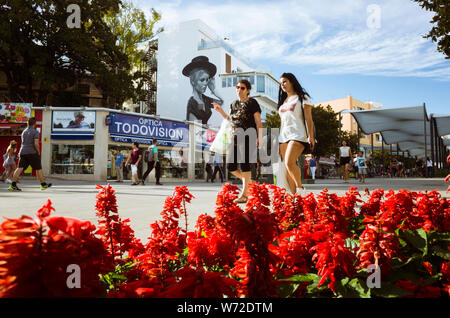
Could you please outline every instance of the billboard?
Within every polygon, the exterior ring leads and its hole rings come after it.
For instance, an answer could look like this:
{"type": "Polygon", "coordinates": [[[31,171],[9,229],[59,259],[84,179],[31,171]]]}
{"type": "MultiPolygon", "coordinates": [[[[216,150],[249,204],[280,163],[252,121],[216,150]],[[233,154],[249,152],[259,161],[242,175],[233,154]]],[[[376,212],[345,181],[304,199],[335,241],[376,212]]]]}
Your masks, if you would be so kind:
{"type": "Polygon", "coordinates": [[[0,123],[26,123],[30,117],[32,117],[32,103],[0,103],[0,123]]]}
{"type": "Polygon", "coordinates": [[[52,116],[52,132],[95,132],[96,112],[94,111],[53,111],[52,116]]]}
{"type": "Polygon", "coordinates": [[[192,89],[191,94],[188,99],[185,108],[186,120],[193,121],[199,121],[204,125],[209,124],[210,119],[214,111],[213,102],[223,106],[224,101],[217,91],[216,86],[215,77],[217,70],[216,65],[210,62],[207,56],[196,56],[183,68],[182,73],[187,79],[192,89]],[[206,94],[208,90],[209,96],[206,94]]]}
{"type": "Polygon", "coordinates": [[[157,119],[134,115],[115,113],[110,113],[109,117],[107,120],[109,127],[109,132],[111,139],[117,142],[124,142],[128,143],[137,142],[141,144],[151,144],[153,139],[157,139],[159,145],[163,146],[178,147],[189,147],[189,125],[181,122],[157,119]]]}

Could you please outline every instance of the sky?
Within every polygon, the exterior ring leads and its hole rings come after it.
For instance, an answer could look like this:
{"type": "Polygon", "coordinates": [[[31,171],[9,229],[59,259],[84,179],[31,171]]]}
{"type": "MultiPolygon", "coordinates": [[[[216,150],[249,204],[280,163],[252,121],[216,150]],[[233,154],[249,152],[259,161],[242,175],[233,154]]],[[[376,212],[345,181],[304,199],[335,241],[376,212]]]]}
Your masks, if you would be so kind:
{"type": "Polygon", "coordinates": [[[165,0],[133,0],[134,4],[149,14],[152,7],[163,16],[158,27],[167,27],[187,20],[200,19],[216,31],[218,35],[229,38],[231,46],[253,62],[271,70],[271,74],[277,78],[284,72],[294,73],[315,103],[342,98],[350,95],[363,102],[371,101],[381,103],[383,108],[414,106],[425,104],[428,114],[450,115],[450,60],[437,50],[436,43],[423,37],[432,27],[430,21],[434,14],[425,10],[412,0],[278,0],[228,0],[223,1],[165,0]]]}

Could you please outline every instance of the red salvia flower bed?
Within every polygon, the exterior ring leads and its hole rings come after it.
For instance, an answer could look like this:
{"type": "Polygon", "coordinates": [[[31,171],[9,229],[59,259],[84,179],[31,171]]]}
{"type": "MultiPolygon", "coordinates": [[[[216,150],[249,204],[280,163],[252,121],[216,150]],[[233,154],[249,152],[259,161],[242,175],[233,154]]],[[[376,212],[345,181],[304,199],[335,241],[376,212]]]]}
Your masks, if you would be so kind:
{"type": "Polygon", "coordinates": [[[352,188],[343,196],[330,194],[326,188],[318,195],[310,194],[304,197],[289,194],[285,190],[272,185],[252,184],[249,190],[250,199],[243,209],[234,202],[239,193],[237,186],[225,184],[217,196],[215,212],[211,215],[201,214],[191,232],[188,228],[188,205],[194,198],[186,187],[176,187],[173,195],[165,200],[160,220],[150,225],[151,232],[146,245],[134,236],[129,220],[120,218],[114,190],[109,186],[98,186],[96,209],[98,225],[72,218],[54,216],[50,200],[33,217],[23,216],[18,219],[7,219],[0,225],[0,297],[174,297],[178,298],[213,297],[448,297],[450,293],[450,200],[441,197],[437,191],[419,193],[403,190],[396,192],[379,189],[361,194],[352,188]],[[82,279],[79,288],[68,288],[68,266],[72,264],[79,266],[82,279]],[[369,283],[378,279],[379,289],[369,283]],[[372,270],[374,267],[380,271],[377,277],[372,270]]]}

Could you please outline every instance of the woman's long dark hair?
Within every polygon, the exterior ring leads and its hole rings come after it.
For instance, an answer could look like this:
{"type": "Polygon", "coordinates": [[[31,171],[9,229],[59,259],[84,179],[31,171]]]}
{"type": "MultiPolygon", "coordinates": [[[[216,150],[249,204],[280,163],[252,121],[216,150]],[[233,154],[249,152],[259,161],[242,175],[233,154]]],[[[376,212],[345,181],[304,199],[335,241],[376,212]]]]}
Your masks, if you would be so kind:
{"type": "MultiPolygon", "coordinates": [[[[299,99],[304,100],[306,96],[309,97],[311,96],[305,91],[296,78],[292,73],[283,73],[280,78],[284,78],[288,80],[292,85],[294,90],[299,97],[299,99]]],[[[279,89],[278,100],[278,108],[283,104],[287,97],[287,93],[282,90],[280,85],[279,89]]]]}

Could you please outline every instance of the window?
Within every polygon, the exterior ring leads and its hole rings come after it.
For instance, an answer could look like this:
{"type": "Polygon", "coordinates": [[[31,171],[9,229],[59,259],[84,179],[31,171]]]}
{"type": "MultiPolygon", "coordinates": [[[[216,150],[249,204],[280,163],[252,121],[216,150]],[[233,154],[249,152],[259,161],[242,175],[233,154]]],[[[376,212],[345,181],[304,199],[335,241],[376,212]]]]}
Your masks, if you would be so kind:
{"type": "Polygon", "coordinates": [[[264,93],[265,91],[265,77],[262,75],[257,75],[257,89],[256,91],[260,93],[264,93]]]}
{"type": "Polygon", "coordinates": [[[233,86],[236,86],[237,82],[237,77],[233,77],[233,86]]]}
{"type": "Polygon", "coordinates": [[[94,145],[75,145],[53,144],[52,147],[52,157],[51,174],[76,174],[94,174],[94,145]]]}
{"type": "Polygon", "coordinates": [[[227,87],[232,87],[232,78],[231,77],[227,77],[227,87]]]}
{"type": "Polygon", "coordinates": [[[168,150],[160,150],[159,157],[161,168],[161,178],[187,178],[187,162],[188,160],[187,155],[188,151],[178,150],[180,151],[168,150]]]}
{"type": "Polygon", "coordinates": [[[254,86],[255,80],[255,76],[253,75],[251,75],[249,80],[252,86],[253,84],[254,86]]]}
{"type": "Polygon", "coordinates": [[[224,77],[222,77],[222,88],[228,87],[227,86],[227,79],[224,77]]]}

